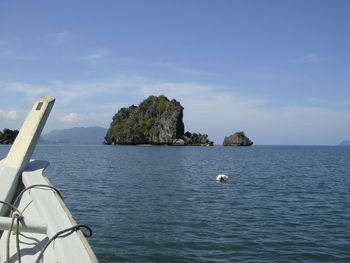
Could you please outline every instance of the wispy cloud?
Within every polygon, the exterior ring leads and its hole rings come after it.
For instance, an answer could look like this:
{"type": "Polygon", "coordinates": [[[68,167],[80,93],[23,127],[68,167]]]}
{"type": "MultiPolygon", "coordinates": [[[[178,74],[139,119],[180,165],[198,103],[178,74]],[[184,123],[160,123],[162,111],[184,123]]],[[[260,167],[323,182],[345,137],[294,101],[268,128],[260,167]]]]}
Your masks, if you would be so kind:
{"type": "Polygon", "coordinates": [[[7,44],[7,42],[5,41],[0,40],[0,46],[6,46],[7,44]]]}
{"type": "Polygon", "coordinates": [[[69,32],[67,31],[63,31],[61,32],[53,33],[49,35],[49,36],[55,44],[60,45],[62,45],[67,39],[69,35],[69,32]]]}
{"type": "Polygon", "coordinates": [[[122,92],[124,90],[139,87],[143,81],[137,78],[118,76],[116,78],[103,81],[71,83],[69,83],[55,81],[44,85],[38,85],[25,82],[15,82],[2,84],[3,89],[10,93],[21,94],[21,98],[32,100],[35,97],[49,95],[56,97],[62,106],[65,106],[77,100],[81,101],[88,98],[93,98],[102,94],[108,94],[113,96],[118,93],[122,92]]]}
{"type": "Polygon", "coordinates": [[[75,113],[71,112],[72,113],[67,114],[60,118],[62,119],[59,119],[63,122],[72,122],[76,121],[79,117],[79,115],[75,113]]]}
{"type": "Polygon", "coordinates": [[[309,53],[302,56],[296,58],[291,61],[294,63],[311,64],[316,64],[322,62],[324,59],[319,55],[315,53],[309,53]]]}
{"type": "Polygon", "coordinates": [[[15,120],[18,118],[18,115],[16,111],[14,110],[12,111],[10,111],[5,114],[5,117],[6,119],[15,120]]]}
{"type": "Polygon", "coordinates": [[[23,97],[37,95],[50,95],[56,97],[56,105],[53,113],[51,125],[55,128],[67,128],[78,125],[86,126],[99,125],[108,127],[112,117],[119,108],[139,103],[149,95],[164,95],[171,99],[179,100],[184,108],[184,121],[186,130],[210,134],[209,138],[217,143],[221,143],[224,137],[236,131],[244,130],[258,144],[262,142],[266,144],[328,144],[335,140],[340,140],[350,133],[350,111],[328,107],[330,104],[324,104],[316,98],[310,98],[310,106],[294,107],[274,106],[263,97],[250,94],[234,92],[243,89],[233,89],[226,91],[218,86],[199,83],[177,82],[163,82],[135,76],[116,76],[115,78],[91,82],[69,83],[56,82],[49,85],[36,85],[25,83],[14,83],[10,85],[16,93],[20,93],[23,97]],[[317,100],[317,104],[311,102],[317,100]]]}
{"type": "Polygon", "coordinates": [[[89,61],[101,59],[105,57],[108,53],[108,51],[106,50],[98,50],[96,51],[95,51],[87,55],[82,57],[82,58],[80,59],[89,61]]]}
{"type": "Polygon", "coordinates": [[[206,85],[195,83],[184,83],[178,82],[180,83],[172,82],[154,82],[150,83],[145,83],[136,90],[137,94],[140,96],[147,96],[150,94],[156,95],[160,95],[165,94],[170,97],[184,97],[189,95],[193,93],[197,94],[197,97],[202,94],[206,94],[209,92],[214,90],[215,88],[214,86],[206,85]]]}
{"type": "Polygon", "coordinates": [[[5,52],[0,53],[0,57],[3,58],[16,58],[15,54],[13,52],[9,51],[5,51],[5,52]]]}
{"type": "Polygon", "coordinates": [[[32,96],[36,96],[50,91],[51,88],[49,86],[41,85],[35,85],[23,82],[12,82],[7,85],[7,90],[12,91],[32,96]]]}
{"type": "Polygon", "coordinates": [[[18,119],[18,116],[17,111],[13,110],[9,111],[6,111],[0,110],[0,118],[4,118],[8,120],[14,120],[18,119]]]}

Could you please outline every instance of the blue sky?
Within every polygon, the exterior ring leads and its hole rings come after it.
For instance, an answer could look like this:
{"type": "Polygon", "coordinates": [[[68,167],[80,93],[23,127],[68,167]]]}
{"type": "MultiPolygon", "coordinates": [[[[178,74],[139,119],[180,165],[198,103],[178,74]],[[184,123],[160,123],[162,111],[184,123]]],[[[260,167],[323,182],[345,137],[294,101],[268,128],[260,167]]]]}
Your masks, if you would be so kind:
{"type": "Polygon", "coordinates": [[[113,115],[119,108],[137,104],[150,95],[163,95],[179,100],[184,107],[185,129],[194,132],[207,133],[216,144],[221,144],[224,137],[242,129],[257,144],[292,144],[331,145],[350,138],[350,1],[345,0],[273,1],[198,1],[37,1],[0,1],[0,128],[19,129],[35,98],[45,95],[56,97],[56,102],[44,133],[52,130],[82,126],[97,126],[109,127],[113,115]]]}

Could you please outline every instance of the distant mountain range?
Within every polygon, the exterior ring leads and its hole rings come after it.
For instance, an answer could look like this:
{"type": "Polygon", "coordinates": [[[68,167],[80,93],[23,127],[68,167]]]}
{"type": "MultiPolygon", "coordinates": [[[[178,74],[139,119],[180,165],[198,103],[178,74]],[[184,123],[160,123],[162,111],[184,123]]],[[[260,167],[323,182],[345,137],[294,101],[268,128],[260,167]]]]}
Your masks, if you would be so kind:
{"type": "Polygon", "coordinates": [[[350,140],[345,140],[343,141],[338,145],[343,146],[350,146],[350,140]]]}
{"type": "Polygon", "coordinates": [[[102,127],[95,126],[93,127],[77,127],[69,129],[55,130],[51,132],[40,137],[39,143],[46,144],[97,144],[101,145],[103,142],[107,132],[107,129],[102,127]]]}

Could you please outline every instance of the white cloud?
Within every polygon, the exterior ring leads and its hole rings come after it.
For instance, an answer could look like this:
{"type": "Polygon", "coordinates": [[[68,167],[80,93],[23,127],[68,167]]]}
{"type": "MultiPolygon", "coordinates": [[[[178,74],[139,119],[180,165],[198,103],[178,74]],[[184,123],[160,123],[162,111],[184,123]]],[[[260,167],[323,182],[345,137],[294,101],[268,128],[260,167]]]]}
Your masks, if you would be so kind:
{"type": "Polygon", "coordinates": [[[209,139],[213,140],[217,143],[221,144],[224,137],[237,131],[245,131],[256,144],[335,144],[350,134],[350,126],[346,125],[350,122],[350,110],[332,109],[325,107],[314,107],[310,106],[304,107],[271,107],[270,102],[261,97],[255,97],[249,94],[241,94],[230,91],[221,91],[218,87],[198,84],[182,83],[154,83],[146,85],[142,88],[138,89],[138,95],[144,98],[149,95],[158,95],[163,94],[171,98],[175,98],[180,101],[184,108],[184,119],[185,129],[194,132],[209,133],[209,139]]]}
{"type": "Polygon", "coordinates": [[[198,100],[186,99],[180,101],[184,107],[184,117],[185,129],[194,132],[209,133],[209,138],[219,144],[221,144],[224,137],[238,131],[242,130],[257,144],[335,144],[340,141],[349,137],[350,131],[350,110],[331,109],[316,107],[281,107],[271,108],[267,102],[263,100],[255,99],[248,100],[233,94],[228,93],[219,95],[209,94],[198,100]]]}
{"type": "Polygon", "coordinates": [[[110,80],[91,82],[70,83],[58,82],[52,82],[46,85],[36,85],[24,82],[13,82],[0,85],[9,93],[19,94],[20,98],[30,102],[32,102],[37,98],[41,96],[52,96],[56,98],[58,103],[62,106],[66,106],[78,100],[82,101],[87,98],[92,98],[95,96],[99,96],[102,94],[109,94],[106,96],[113,96],[122,92],[126,89],[130,90],[130,89],[134,90],[145,82],[140,78],[128,78],[124,76],[119,76],[110,80]]]}
{"type": "Polygon", "coordinates": [[[1,53],[0,52],[0,57],[7,58],[14,58],[15,56],[16,55],[12,52],[10,51],[6,51],[1,53]]]}
{"type": "Polygon", "coordinates": [[[43,92],[51,92],[43,95],[50,95],[56,97],[56,104],[51,118],[55,119],[50,125],[63,125],[67,128],[72,125],[78,125],[90,126],[97,125],[108,127],[113,116],[120,107],[125,107],[139,103],[149,95],[164,95],[171,99],[179,100],[184,108],[184,117],[185,129],[194,132],[207,133],[210,139],[220,144],[224,137],[236,131],[243,130],[257,144],[334,144],[349,137],[350,131],[350,110],[332,109],[326,104],[319,100],[318,107],[313,107],[317,98],[310,98],[309,107],[287,107],[281,106],[275,107],[263,97],[255,96],[245,93],[237,93],[232,90],[243,91],[242,87],[226,91],[214,85],[204,85],[200,83],[172,82],[162,82],[134,76],[118,76],[112,79],[92,82],[70,83],[60,83],[56,82],[49,85],[33,85],[25,83],[19,83],[11,84],[16,92],[29,96],[43,92]]]}
{"type": "Polygon", "coordinates": [[[348,137],[350,133],[350,127],[346,124],[350,122],[350,112],[346,110],[331,109],[316,107],[282,107],[274,109],[263,109],[260,111],[254,111],[251,117],[249,128],[254,134],[255,137],[265,144],[321,144],[335,144],[348,137]]]}
{"type": "Polygon", "coordinates": [[[17,112],[13,110],[14,111],[10,111],[5,114],[5,118],[11,120],[15,120],[19,117],[18,116],[17,112]]]}
{"type": "Polygon", "coordinates": [[[291,61],[294,63],[311,64],[316,64],[324,60],[322,57],[315,53],[309,53],[307,54],[302,56],[294,59],[291,61]]]}
{"type": "Polygon", "coordinates": [[[63,116],[60,120],[63,122],[72,122],[76,121],[79,117],[79,115],[75,113],[72,112],[68,114],[63,116]]]}
{"type": "Polygon", "coordinates": [[[47,93],[52,89],[48,86],[40,85],[34,85],[22,82],[15,82],[7,84],[8,88],[8,90],[15,91],[20,93],[29,95],[33,96],[37,96],[40,94],[47,93]]]}
{"type": "Polygon", "coordinates": [[[84,93],[83,89],[81,92],[78,90],[71,89],[73,90],[71,90],[64,88],[60,90],[59,89],[55,92],[55,96],[60,100],[62,104],[69,104],[70,102],[75,100],[79,98],[83,98],[87,96],[88,96],[88,92],[84,93]]]}
{"type": "Polygon", "coordinates": [[[98,50],[92,53],[82,57],[82,58],[80,59],[89,61],[101,59],[106,56],[108,52],[105,50],[98,50]]]}
{"type": "Polygon", "coordinates": [[[169,97],[172,97],[176,98],[190,96],[196,96],[197,98],[203,94],[211,93],[215,90],[215,86],[206,85],[195,83],[186,83],[164,82],[154,82],[152,83],[147,83],[137,88],[137,93],[139,96],[160,95],[165,95],[169,97]]]}
{"type": "Polygon", "coordinates": [[[18,118],[18,116],[17,111],[14,110],[6,112],[7,111],[0,110],[0,118],[3,118],[9,120],[17,120],[18,118]]]}

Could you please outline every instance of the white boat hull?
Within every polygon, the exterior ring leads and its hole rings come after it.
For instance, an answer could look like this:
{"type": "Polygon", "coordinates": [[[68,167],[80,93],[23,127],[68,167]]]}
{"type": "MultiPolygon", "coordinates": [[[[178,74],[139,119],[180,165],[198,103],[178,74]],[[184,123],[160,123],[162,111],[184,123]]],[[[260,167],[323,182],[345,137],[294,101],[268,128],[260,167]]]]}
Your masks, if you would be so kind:
{"type": "Polygon", "coordinates": [[[0,263],[15,262],[99,262],[81,230],[87,227],[87,233],[91,234],[88,227],[76,223],[57,191],[52,186],[47,178],[43,176],[43,172],[49,163],[45,161],[29,160],[32,154],[39,137],[53,104],[54,99],[49,97],[43,97],[35,102],[22,127],[14,144],[5,159],[0,161],[0,209],[0,263]],[[25,190],[22,195],[20,193],[25,190]]]}

